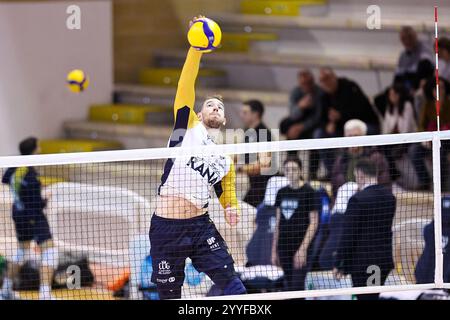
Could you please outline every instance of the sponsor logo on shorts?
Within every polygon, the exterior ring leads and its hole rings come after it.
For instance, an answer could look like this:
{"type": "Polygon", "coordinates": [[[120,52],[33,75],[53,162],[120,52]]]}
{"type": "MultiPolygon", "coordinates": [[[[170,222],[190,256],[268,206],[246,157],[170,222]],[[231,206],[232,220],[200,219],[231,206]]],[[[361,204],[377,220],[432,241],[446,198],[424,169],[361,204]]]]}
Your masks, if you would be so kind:
{"type": "Polygon", "coordinates": [[[162,283],[163,284],[167,283],[168,280],[166,279],[159,279],[159,277],[156,281],[158,282],[156,283],[162,283]]]}
{"type": "Polygon", "coordinates": [[[163,275],[170,274],[171,272],[170,268],[170,264],[165,260],[162,260],[158,265],[158,274],[163,275]]]}
{"type": "Polygon", "coordinates": [[[175,281],[175,277],[171,277],[167,280],[171,283],[175,281]]]}
{"type": "Polygon", "coordinates": [[[209,246],[211,251],[214,251],[220,249],[220,245],[217,241],[216,243],[216,239],[215,237],[211,237],[207,239],[207,243],[209,246]]]}

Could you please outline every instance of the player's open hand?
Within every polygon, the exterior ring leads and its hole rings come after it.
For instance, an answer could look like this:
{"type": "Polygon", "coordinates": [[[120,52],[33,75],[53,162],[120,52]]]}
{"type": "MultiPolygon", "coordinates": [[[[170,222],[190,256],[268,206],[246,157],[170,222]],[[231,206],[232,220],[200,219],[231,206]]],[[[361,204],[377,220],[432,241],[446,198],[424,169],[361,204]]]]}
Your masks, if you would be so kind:
{"type": "Polygon", "coordinates": [[[300,248],[296,253],[293,258],[293,263],[294,269],[300,269],[306,266],[307,262],[307,250],[305,250],[302,248],[300,248]]]}
{"type": "Polygon", "coordinates": [[[201,15],[194,17],[189,23],[189,29],[195,22],[196,21],[200,19],[205,18],[205,16],[201,15]]]}
{"type": "Polygon", "coordinates": [[[237,209],[236,208],[228,207],[225,210],[225,218],[227,223],[231,226],[236,226],[239,221],[239,213],[237,209]]]}

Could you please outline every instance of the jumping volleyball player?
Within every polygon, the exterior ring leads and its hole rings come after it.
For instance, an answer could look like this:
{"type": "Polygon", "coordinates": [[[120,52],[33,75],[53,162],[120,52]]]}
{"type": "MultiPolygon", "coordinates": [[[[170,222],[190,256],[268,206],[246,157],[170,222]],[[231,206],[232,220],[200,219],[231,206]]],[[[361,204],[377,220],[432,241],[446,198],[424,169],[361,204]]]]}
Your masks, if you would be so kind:
{"type": "MultiPolygon", "coordinates": [[[[229,156],[204,155],[195,157],[183,156],[167,160],[158,190],[158,194],[156,210],[152,217],[150,230],[151,254],[153,265],[152,282],[156,284],[161,299],[174,299],[181,298],[181,290],[184,280],[185,259],[189,257],[197,270],[206,273],[225,295],[242,294],[246,293],[246,289],[234,270],[234,262],[223,239],[207,212],[210,190],[213,186],[223,208],[227,223],[234,227],[239,221],[239,211],[235,188],[235,174],[233,162],[229,156]]],[[[174,106],[175,121],[174,128],[167,147],[213,145],[214,141],[226,121],[223,102],[220,97],[211,97],[204,102],[201,110],[197,115],[194,111],[195,95],[195,83],[198,73],[202,52],[190,47],[179,81],[174,106]]],[[[201,16],[190,22],[190,26],[205,17],[201,16]]]]}
{"type": "MultiPolygon", "coordinates": [[[[47,219],[43,211],[47,201],[41,197],[41,185],[38,179],[38,175],[33,167],[22,167],[20,168],[10,168],[6,170],[2,180],[3,184],[9,184],[14,195],[14,200],[12,208],[12,217],[15,225],[16,235],[18,242],[18,248],[16,254],[11,261],[8,262],[7,271],[0,294],[0,300],[5,299],[18,299],[19,297],[13,290],[13,284],[12,280],[18,274],[20,267],[25,261],[31,249],[31,241],[35,239],[40,249],[41,255],[40,282],[39,299],[44,300],[53,300],[54,298],[51,293],[51,283],[54,271],[57,266],[58,258],[58,253],[53,244],[52,237],[47,219]]],[[[36,138],[29,138],[22,141],[19,146],[21,155],[30,155],[38,153],[38,142],[36,138]]]]}

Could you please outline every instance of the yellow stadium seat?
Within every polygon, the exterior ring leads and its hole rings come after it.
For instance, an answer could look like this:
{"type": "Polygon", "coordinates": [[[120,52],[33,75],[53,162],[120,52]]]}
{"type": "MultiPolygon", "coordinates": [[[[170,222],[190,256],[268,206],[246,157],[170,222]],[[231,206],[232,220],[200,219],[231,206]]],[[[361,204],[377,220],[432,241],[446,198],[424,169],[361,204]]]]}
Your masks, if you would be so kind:
{"type": "Polygon", "coordinates": [[[61,153],[82,152],[102,151],[107,150],[114,150],[121,149],[122,145],[118,142],[114,141],[106,141],[88,140],[66,139],[54,139],[50,140],[40,140],[40,148],[42,154],[61,153]]]}
{"type": "Polygon", "coordinates": [[[49,185],[62,182],[66,182],[66,179],[59,177],[43,176],[39,176],[39,179],[43,187],[49,186],[49,185]]]}
{"type": "Polygon", "coordinates": [[[241,13],[247,14],[266,15],[294,16],[297,16],[301,14],[301,6],[318,5],[326,4],[326,0],[261,0],[243,0],[241,3],[241,13]]]}
{"type": "MultiPolygon", "coordinates": [[[[177,86],[178,82],[181,72],[181,68],[145,68],[140,71],[139,78],[139,82],[144,85],[165,86],[177,86]]],[[[206,77],[222,77],[226,74],[224,71],[215,69],[200,69],[199,74],[199,78],[206,77]]]]}
{"type": "Polygon", "coordinates": [[[256,41],[274,41],[278,39],[278,35],[271,33],[235,33],[223,32],[222,43],[220,50],[232,52],[246,52],[249,50],[251,42],[256,41]]]}
{"type": "Polygon", "coordinates": [[[152,114],[159,119],[161,114],[165,114],[170,115],[171,110],[167,107],[161,106],[133,105],[121,104],[107,104],[103,105],[94,105],[89,108],[89,121],[108,122],[131,124],[143,124],[147,123],[152,114]]]}

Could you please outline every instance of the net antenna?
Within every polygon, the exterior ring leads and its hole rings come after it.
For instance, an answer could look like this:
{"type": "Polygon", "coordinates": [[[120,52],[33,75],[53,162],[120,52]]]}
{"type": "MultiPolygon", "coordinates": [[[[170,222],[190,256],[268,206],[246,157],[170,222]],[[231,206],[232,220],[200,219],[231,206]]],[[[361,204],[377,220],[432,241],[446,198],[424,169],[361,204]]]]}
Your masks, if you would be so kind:
{"type": "Polygon", "coordinates": [[[435,25],[435,60],[436,58],[435,64],[436,68],[435,72],[436,80],[436,105],[437,125],[437,131],[440,131],[440,110],[439,89],[439,71],[438,56],[439,58],[438,49],[438,7],[436,6],[434,7],[435,25]]]}

